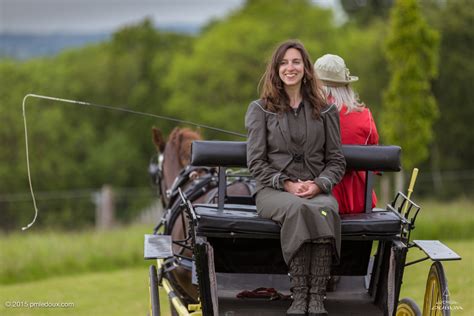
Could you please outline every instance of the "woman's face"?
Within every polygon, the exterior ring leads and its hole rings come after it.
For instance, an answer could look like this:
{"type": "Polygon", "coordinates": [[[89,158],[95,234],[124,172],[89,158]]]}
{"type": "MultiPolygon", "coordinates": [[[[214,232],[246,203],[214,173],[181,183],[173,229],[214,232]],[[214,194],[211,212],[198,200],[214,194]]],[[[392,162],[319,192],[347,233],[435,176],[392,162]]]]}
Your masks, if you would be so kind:
{"type": "Polygon", "coordinates": [[[286,86],[293,86],[300,85],[304,75],[304,66],[302,56],[299,50],[293,48],[289,48],[286,52],[279,66],[279,76],[285,85],[286,86]]]}

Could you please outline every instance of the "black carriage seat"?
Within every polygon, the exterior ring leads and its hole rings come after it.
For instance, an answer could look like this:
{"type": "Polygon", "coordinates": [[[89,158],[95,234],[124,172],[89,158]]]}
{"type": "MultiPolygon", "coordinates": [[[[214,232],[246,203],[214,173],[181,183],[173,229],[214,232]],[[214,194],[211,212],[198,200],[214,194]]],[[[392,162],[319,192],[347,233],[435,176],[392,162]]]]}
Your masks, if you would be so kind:
{"type": "MultiPolygon", "coordinates": [[[[216,204],[196,204],[194,209],[198,218],[197,233],[203,236],[212,236],[229,237],[236,236],[252,238],[279,238],[280,225],[273,221],[261,218],[256,214],[256,205],[224,204],[224,197],[216,204]]],[[[352,239],[352,237],[365,237],[369,239],[377,239],[397,235],[400,231],[401,224],[399,216],[391,211],[387,211],[383,209],[370,209],[371,199],[372,181],[368,180],[366,190],[366,209],[365,213],[341,215],[341,233],[343,239],[352,239]]],[[[191,165],[196,166],[219,167],[223,173],[226,167],[246,167],[246,142],[216,141],[194,141],[192,145],[192,152],[191,165]]],[[[343,145],[343,151],[347,165],[347,169],[356,170],[365,170],[369,175],[369,171],[399,171],[401,149],[397,146],[369,146],[343,145]]],[[[219,191],[225,191],[225,186],[220,186],[219,191]]]]}
{"type": "MultiPolygon", "coordinates": [[[[199,222],[197,228],[197,234],[205,236],[227,234],[231,236],[237,236],[253,238],[274,238],[278,239],[280,235],[280,225],[272,220],[264,219],[258,216],[256,210],[255,206],[248,205],[226,204],[224,210],[219,211],[217,205],[201,204],[196,204],[195,209],[199,222]]],[[[400,232],[400,218],[393,212],[377,209],[366,213],[352,214],[341,214],[341,233],[343,237],[362,236],[370,237],[393,236],[400,232]]]]}

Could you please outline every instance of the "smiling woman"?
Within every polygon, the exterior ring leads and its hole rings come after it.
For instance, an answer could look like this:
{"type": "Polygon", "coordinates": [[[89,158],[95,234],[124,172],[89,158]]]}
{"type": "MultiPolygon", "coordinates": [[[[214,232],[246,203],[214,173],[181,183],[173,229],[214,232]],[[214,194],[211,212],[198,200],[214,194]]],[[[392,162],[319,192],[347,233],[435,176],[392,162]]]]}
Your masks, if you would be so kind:
{"type": "Polygon", "coordinates": [[[327,315],[323,302],[332,260],[338,262],[340,250],[340,221],[337,202],[331,194],[332,186],[339,182],[344,173],[345,165],[340,142],[338,113],[335,107],[328,107],[325,103],[307,51],[299,41],[289,40],[278,46],[274,53],[263,77],[263,88],[260,100],[253,101],[249,106],[245,119],[246,127],[248,131],[247,152],[247,161],[250,172],[255,177],[257,184],[256,205],[259,216],[278,222],[281,226],[281,245],[284,258],[289,267],[293,298],[293,302],[286,315],[327,315]],[[294,115],[288,115],[293,110],[294,115]]]}

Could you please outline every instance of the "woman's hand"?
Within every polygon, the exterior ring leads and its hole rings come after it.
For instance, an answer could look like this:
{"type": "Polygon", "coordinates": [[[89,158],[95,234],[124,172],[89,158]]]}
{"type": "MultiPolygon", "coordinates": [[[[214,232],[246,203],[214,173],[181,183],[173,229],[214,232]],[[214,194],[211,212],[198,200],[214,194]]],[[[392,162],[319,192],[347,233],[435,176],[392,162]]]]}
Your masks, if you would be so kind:
{"type": "Polygon", "coordinates": [[[284,190],[288,192],[296,195],[298,192],[302,192],[305,190],[302,188],[302,184],[299,182],[295,182],[288,180],[287,179],[284,183],[284,190]]]}
{"type": "Polygon", "coordinates": [[[310,180],[306,181],[303,181],[293,182],[287,179],[284,183],[284,187],[285,191],[286,191],[302,198],[312,198],[321,193],[321,189],[314,183],[315,182],[310,180]]]}
{"type": "Polygon", "coordinates": [[[307,180],[309,181],[300,182],[304,185],[302,187],[306,189],[297,193],[296,195],[302,198],[307,198],[309,199],[314,197],[321,193],[321,189],[311,180],[307,180]]]}

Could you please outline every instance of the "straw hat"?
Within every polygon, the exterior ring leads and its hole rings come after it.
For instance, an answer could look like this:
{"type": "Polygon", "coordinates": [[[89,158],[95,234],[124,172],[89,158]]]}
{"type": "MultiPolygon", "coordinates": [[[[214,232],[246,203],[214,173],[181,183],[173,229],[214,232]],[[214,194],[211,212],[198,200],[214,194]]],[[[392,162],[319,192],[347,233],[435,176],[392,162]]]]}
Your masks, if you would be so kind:
{"type": "Polygon", "coordinates": [[[339,56],[331,54],[327,54],[317,59],[314,65],[315,71],[319,79],[323,81],[325,85],[332,86],[343,86],[358,80],[358,76],[350,76],[350,73],[343,59],[339,56]]]}

